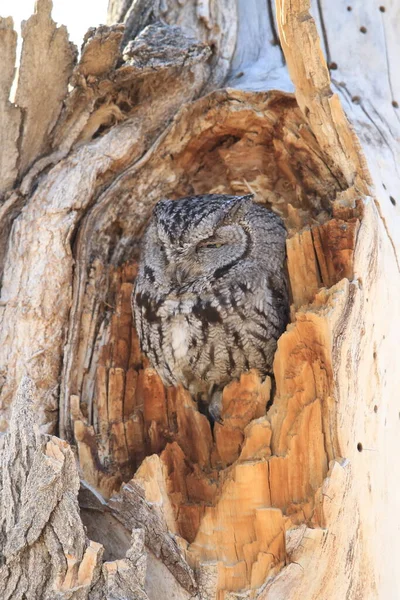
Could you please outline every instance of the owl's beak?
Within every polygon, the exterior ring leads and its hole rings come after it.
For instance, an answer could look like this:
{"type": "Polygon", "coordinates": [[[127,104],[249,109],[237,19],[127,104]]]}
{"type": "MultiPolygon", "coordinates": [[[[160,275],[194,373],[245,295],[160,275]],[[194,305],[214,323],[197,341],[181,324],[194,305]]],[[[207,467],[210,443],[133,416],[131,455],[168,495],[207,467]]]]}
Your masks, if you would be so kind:
{"type": "Polygon", "coordinates": [[[175,270],[175,278],[178,284],[179,285],[183,285],[187,279],[188,275],[188,271],[181,265],[176,265],[175,270]]]}
{"type": "Polygon", "coordinates": [[[171,261],[167,269],[168,276],[178,285],[182,285],[186,281],[187,277],[187,269],[184,268],[183,265],[178,264],[174,261],[171,261]]]}

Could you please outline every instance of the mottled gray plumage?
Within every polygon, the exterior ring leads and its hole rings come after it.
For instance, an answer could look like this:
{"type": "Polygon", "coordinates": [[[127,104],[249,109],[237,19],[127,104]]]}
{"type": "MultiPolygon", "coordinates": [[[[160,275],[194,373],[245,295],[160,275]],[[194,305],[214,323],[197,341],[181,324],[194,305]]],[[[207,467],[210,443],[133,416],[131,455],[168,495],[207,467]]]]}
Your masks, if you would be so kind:
{"type": "Polygon", "coordinates": [[[222,387],[248,369],[256,368],[264,375],[271,371],[277,340],[287,326],[289,310],[288,286],[285,268],[285,247],[286,233],[282,220],[271,211],[252,202],[251,196],[205,195],[185,198],[176,201],[164,200],[158,203],[143,238],[139,270],[133,294],[134,319],[142,349],[167,386],[181,383],[194,395],[210,403],[210,413],[218,420],[222,387]]]}

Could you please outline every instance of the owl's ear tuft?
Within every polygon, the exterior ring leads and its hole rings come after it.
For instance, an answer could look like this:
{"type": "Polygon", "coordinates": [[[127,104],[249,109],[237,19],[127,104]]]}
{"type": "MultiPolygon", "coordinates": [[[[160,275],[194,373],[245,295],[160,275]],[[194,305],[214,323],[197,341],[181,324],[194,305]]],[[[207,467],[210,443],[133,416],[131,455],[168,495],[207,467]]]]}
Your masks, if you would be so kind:
{"type": "Polygon", "coordinates": [[[235,197],[235,201],[231,206],[228,213],[230,218],[242,218],[247,212],[251,206],[253,202],[254,194],[247,194],[247,195],[235,197]]]}
{"type": "Polygon", "coordinates": [[[248,194],[241,196],[240,197],[243,203],[251,204],[254,198],[254,194],[253,193],[249,193],[251,194],[248,194]]]}

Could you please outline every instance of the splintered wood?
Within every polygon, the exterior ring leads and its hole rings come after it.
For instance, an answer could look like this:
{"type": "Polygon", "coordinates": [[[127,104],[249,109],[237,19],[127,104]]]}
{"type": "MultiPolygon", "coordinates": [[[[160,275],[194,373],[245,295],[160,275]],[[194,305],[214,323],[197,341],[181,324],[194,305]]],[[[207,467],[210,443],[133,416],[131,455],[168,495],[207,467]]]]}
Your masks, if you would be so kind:
{"type": "Polygon", "coordinates": [[[320,225],[305,229],[287,241],[288,267],[292,290],[294,305],[296,309],[311,302],[319,288],[323,286],[330,287],[345,277],[352,278],[352,260],[359,223],[358,217],[352,215],[347,221],[336,218],[320,225]]]}
{"type": "Polygon", "coordinates": [[[211,102],[200,100],[192,109],[192,119],[197,119],[196,136],[187,116],[177,120],[144,169],[119,180],[100,223],[94,220],[97,247],[93,250],[95,258],[87,262],[88,250],[77,245],[82,291],[81,318],[69,388],[76,392],[69,397],[83,477],[108,498],[131,478],[144,489],[146,500],[160,511],[160,522],[181,541],[188,563],[202,576],[213,564],[216,590],[221,594],[255,590],[286,563],[285,531],[301,523],[319,523],[314,499],[327,473],[330,460],[335,456],[335,440],[331,440],[332,369],[331,362],[332,334],[325,317],[324,308],[331,300],[318,291],[352,275],[352,256],[359,219],[353,196],[343,197],[341,208],[333,215],[331,201],[343,196],[341,178],[329,168],[299,109],[289,95],[271,93],[267,98],[253,97],[251,107],[242,91],[218,92],[211,102]],[[223,392],[223,425],[216,423],[213,429],[184,389],[165,389],[157,375],[140,355],[137,337],[132,325],[130,298],[136,269],[133,259],[117,267],[107,264],[107,248],[119,247],[120,239],[141,236],[137,206],[150,194],[154,201],[163,195],[175,198],[193,193],[243,193],[254,192],[256,200],[271,207],[283,217],[289,230],[288,265],[293,297],[292,324],[280,342],[275,364],[276,391],[270,412],[271,380],[261,381],[255,372],[243,374],[240,381],[231,383],[223,392]],[[295,311],[309,304],[307,313],[295,311]]]}
{"type": "MultiPolygon", "coordinates": [[[[332,356],[333,333],[327,316],[334,306],[334,295],[323,286],[336,283],[343,275],[352,276],[352,254],[358,225],[357,212],[346,207],[348,220],[335,219],[296,234],[288,242],[289,269],[296,312],[292,323],[279,341],[274,366],[276,390],[271,408],[271,379],[261,381],[256,371],[247,372],[223,389],[223,424],[215,423],[212,431],[208,419],[198,411],[196,404],[184,389],[164,388],[157,374],[140,354],[137,335],[133,327],[130,299],[137,266],[132,261],[114,270],[106,307],[108,326],[97,337],[105,342],[96,346],[98,354],[93,397],[89,403],[72,399],[72,412],[81,468],[85,479],[107,497],[118,490],[121,483],[132,478],[131,486],[140,486],[148,503],[155,508],[164,527],[179,538],[189,564],[199,573],[213,563],[220,600],[226,593],[257,589],[287,562],[285,532],[304,522],[321,527],[320,488],[328,472],[329,462],[338,455],[336,439],[331,435],[334,428],[332,356]],[[307,288],[298,272],[309,278],[307,288]]],[[[117,506],[112,498],[110,507],[117,506]]]]}

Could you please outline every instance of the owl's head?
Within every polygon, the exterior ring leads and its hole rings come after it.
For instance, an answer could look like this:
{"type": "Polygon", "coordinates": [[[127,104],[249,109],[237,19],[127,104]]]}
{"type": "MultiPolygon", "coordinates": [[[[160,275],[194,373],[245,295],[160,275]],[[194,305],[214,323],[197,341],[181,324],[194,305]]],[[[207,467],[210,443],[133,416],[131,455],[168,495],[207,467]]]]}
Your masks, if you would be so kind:
{"type": "Polygon", "coordinates": [[[252,206],[252,195],[241,196],[219,195],[204,195],[184,198],[176,201],[162,200],[155,207],[151,221],[145,237],[145,251],[148,256],[151,252],[152,261],[175,285],[187,287],[195,282],[204,283],[213,279],[222,277],[251,251],[252,238],[246,220],[246,215],[252,206]]]}
{"type": "Polygon", "coordinates": [[[241,196],[221,195],[214,194],[188,197],[178,200],[162,200],[156,205],[150,222],[143,239],[140,267],[141,280],[145,286],[168,293],[172,290],[188,291],[198,293],[207,288],[224,287],[231,277],[236,281],[252,272],[251,278],[255,281],[259,275],[261,264],[263,269],[274,263],[281,265],[285,255],[286,230],[280,217],[269,210],[252,202],[252,195],[241,196]]]}

